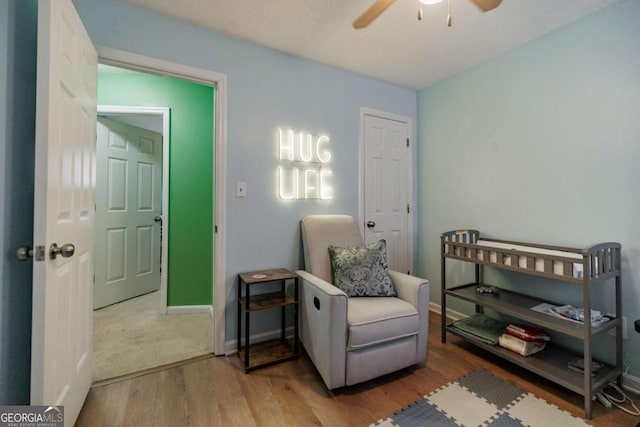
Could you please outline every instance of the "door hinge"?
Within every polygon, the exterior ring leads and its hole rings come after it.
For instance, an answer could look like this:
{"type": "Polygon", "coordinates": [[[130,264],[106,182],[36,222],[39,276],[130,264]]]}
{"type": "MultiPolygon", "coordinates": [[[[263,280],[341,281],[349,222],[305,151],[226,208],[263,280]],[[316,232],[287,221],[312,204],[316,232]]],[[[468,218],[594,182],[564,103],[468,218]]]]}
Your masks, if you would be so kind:
{"type": "Polygon", "coordinates": [[[406,140],[406,145],[408,148],[410,144],[410,140],[408,137],[406,140]]]}
{"type": "Polygon", "coordinates": [[[218,233],[218,227],[216,224],[214,227],[214,233],[218,233]]]}
{"type": "Polygon", "coordinates": [[[409,215],[410,211],[410,204],[407,204],[407,212],[409,215]]]}

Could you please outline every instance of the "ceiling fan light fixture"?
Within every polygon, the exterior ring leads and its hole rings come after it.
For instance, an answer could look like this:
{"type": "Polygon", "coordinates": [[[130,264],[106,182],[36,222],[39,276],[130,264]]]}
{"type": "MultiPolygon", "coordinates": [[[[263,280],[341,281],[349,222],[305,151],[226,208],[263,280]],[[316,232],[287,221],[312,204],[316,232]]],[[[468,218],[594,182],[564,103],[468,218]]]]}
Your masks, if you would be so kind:
{"type": "Polygon", "coordinates": [[[427,5],[433,5],[441,2],[443,0],[420,0],[421,3],[427,5]]]}

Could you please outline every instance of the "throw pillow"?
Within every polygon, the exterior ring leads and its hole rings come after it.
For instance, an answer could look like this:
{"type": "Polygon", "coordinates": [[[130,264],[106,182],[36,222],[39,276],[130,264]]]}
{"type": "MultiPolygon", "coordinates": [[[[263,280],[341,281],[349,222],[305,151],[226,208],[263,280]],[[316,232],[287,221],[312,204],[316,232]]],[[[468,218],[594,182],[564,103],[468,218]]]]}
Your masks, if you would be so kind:
{"type": "Polygon", "coordinates": [[[359,296],[397,296],[388,272],[386,241],[383,239],[363,246],[351,247],[338,247],[332,246],[328,247],[331,263],[332,283],[346,293],[348,297],[359,296]]]}

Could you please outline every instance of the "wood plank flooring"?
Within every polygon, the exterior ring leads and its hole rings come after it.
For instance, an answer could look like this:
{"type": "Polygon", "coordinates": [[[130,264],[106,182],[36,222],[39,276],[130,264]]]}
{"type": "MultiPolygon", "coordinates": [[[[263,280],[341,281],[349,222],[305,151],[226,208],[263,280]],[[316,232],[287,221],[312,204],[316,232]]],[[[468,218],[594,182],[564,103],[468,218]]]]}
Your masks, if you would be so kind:
{"type": "MultiPolygon", "coordinates": [[[[431,312],[427,366],[409,368],[363,384],[332,391],[326,389],[310,360],[304,353],[298,360],[283,363],[244,374],[238,356],[212,358],[90,389],[76,426],[240,426],[366,426],[386,417],[394,411],[422,397],[429,392],[477,368],[483,368],[502,378],[513,382],[518,386],[577,416],[583,416],[582,397],[478,349],[450,335],[447,344],[440,343],[440,316],[431,312]]],[[[594,418],[589,422],[598,427],[612,426],[635,427],[640,420],[617,409],[607,409],[598,403],[594,403],[594,418]]]]}

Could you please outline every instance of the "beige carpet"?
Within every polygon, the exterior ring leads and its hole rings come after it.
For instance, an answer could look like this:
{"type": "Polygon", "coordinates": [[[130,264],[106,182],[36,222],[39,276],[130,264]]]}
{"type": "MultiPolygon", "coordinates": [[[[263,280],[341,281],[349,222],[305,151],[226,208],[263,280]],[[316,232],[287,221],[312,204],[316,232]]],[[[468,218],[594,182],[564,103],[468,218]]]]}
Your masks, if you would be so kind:
{"type": "Polygon", "coordinates": [[[93,380],[95,382],[191,358],[212,352],[212,324],[210,314],[179,314],[159,315],[160,299],[159,291],[145,295],[94,311],[93,380]]]}

